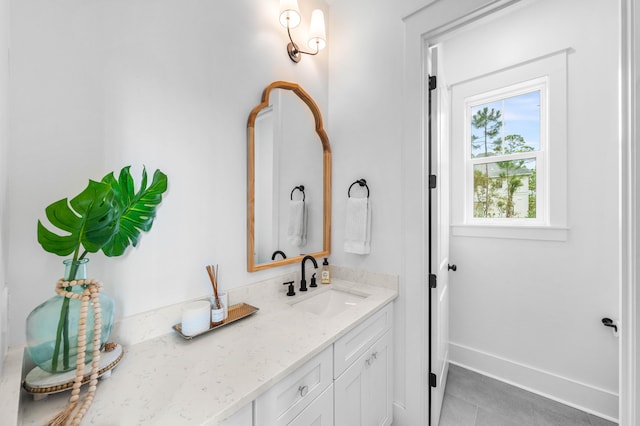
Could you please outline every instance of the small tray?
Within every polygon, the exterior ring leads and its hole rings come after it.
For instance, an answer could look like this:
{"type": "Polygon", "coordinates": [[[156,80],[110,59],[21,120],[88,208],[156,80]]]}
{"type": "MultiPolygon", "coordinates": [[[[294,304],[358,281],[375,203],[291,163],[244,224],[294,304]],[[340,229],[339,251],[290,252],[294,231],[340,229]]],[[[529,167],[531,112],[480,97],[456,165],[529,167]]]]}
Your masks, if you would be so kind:
{"type": "MultiPolygon", "coordinates": [[[[44,399],[48,395],[72,389],[74,383],[76,374],[76,369],[61,373],[49,373],[43,370],[39,367],[34,367],[26,376],[22,383],[23,387],[26,391],[34,396],[34,400],[44,399]]],[[[119,363],[124,354],[123,347],[119,344],[115,344],[115,349],[108,351],[103,349],[100,355],[100,361],[98,373],[98,377],[109,377],[113,368],[119,363]]],[[[92,364],[89,363],[84,366],[84,376],[82,380],[82,384],[89,382],[91,378],[91,370],[92,364]]]]}
{"type": "Polygon", "coordinates": [[[229,306],[228,311],[228,317],[221,323],[215,325],[211,325],[209,329],[199,333],[189,336],[183,334],[181,322],[172,326],[172,327],[182,338],[189,340],[193,338],[219,328],[249,316],[253,314],[259,310],[259,308],[253,306],[245,303],[240,303],[229,306]]]}

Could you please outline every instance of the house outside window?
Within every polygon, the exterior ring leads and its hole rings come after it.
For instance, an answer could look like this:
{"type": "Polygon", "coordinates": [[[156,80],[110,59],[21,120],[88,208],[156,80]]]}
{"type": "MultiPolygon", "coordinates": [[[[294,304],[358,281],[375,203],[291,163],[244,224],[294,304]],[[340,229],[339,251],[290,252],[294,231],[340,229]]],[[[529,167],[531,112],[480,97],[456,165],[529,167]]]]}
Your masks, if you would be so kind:
{"type": "Polygon", "coordinates": [[[467,196],[472,199],[467,203],[471,210],[468,214],[471,220],[494,222],[498,219],[524,220],[538,225],[545,216],[541,206],[544,199],[544,188],[537,185],[539,173],[544,162],[546,142],[546,122],[543,118],[546,112],[546,79],[538,79],[533,81],[501,89],[470,98],[466,101],[468,138],[467,155],[467,171],[473,182],[467,189],[467,196]]]}

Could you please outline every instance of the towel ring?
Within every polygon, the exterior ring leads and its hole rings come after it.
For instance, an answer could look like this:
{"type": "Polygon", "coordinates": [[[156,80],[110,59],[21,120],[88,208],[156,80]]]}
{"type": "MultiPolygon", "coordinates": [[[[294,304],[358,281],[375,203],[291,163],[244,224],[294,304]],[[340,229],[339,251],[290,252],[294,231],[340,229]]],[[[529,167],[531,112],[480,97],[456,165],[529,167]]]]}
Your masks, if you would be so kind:
{"type": "Polygon", "coordinates": [[[367,186],[366,180],[361,178],[357,180],[351,184],[348,190],[348,196],[350,199],[350,191],[352,187],[356,184],[357,184],[361,187],[366,187],[367,191],[367,198],[369,198],[369,193],[370,195],[368,184],[367,186]]]}
{"type": "Polygon", "coordinates": [[[291,200],[293,200],[293,194],[297,188],[302,194],[302,201],[305,201],[305,194],[304,189],[305,191],[304,185],[301,185],[294,187],[291,192],[290,199],[291,200]]]}

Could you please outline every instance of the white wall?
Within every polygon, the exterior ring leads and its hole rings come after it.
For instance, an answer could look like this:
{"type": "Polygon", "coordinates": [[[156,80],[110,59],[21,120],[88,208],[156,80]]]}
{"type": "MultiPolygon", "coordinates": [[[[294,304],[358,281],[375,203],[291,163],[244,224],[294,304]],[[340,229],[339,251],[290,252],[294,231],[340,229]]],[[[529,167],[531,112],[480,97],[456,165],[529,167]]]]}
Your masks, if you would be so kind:
{"type": "Polygon", "coordinates": [[[6,155],[8,140],[8,98],[9,78],[8,74],[9,68],[8,54],[9,46],[9,0],[0,0],[0,377],[2,374],[3,362],[7,344],[6,332],[7,328],[7,302],[5,292],[6,260],[7,232],[6,209],[6,182],[7,176],[6,172],[7,162],[6,155]]]}
{"type": "MultiPolygon", "coordinates": [[[[619,204],[618,73],[619,11],[609,0],[565,1],[541,0],[524,4],[514,12],[467,30],[443,42],[444,66],[448,83],[453,83],[566,48],[571,48],[568,58],[568,163],[560,166],[568,175],[568,240],[560,242],[486,238],[451,237],[451,262],[458,264],[458,272],[450,274],[452,360],[613,418],[617,418],[618,366],[618,340],[599,322],[602,317],[619,318],[619,204]]],[[[461,194],[461,182],[454,176],[452,180],[452,198],[461,194]]],[[[566,143],[551,134],[551,143],[566,143]]]]}
{"type": "MultiPolygon", "coordinates": [[[[23,343],[25,316],[38,304],[53,295],[53,287],[62,270],[61,258],[43,251],[36,241],[36,224],[48,204],[66,196],[74,196],[86,186],[88,178],[99,179],[108,172],[132,163],[138,174],[143,164],[151,172],[158,167],[169,176],[169,188],[150,234],[143,234],[140,245],[121,258],[109,259],[100,254],[91,255],[90,274],[103,281],[106,291],[117,299],[117,316],[126,316],[210,293],[210,288],[204,266],[210,262],[220,264],[221,287],[231,288],[286,272],[283,268],[250,274],[246,272],[246,124],[250,110],[259,103],[263,88],[276,79],[297,82],[315,99],[326,118],[328,99],[327,67],[328,49],[295,65],[286,54],[287,33],[278,22],[279,0],[207,2],[192,0],[110,0],[87,2],[80,0],[20,0],[12,3],[11,18],[12,58],[11,62],[12,90],[10,100],[11,142],[9,146],[8,187],[9,252],[7,277],[12,296],[9,312],[11,326],[10,345],[23,343]]],[[[304,34],[313,7],[323,7],[329,25],[328,9],[322,0],[300,1],[303,23],[299,35],[304,34]]]]}
{"type": "MultiPolygon", "coordinates": [[[[402,23],[394,1],[382,0],[340,0],[331,5],[331,23],[332,45],[329,68],[330,83],[329,92],[330,101],[329,120],[332,124],[330,136],[332,146],[333,168],[332,236],[331,263],[368,270],[396,274],[401,274],[402,208],[402,164],[400,144],[402,132],[400,111],[401,89],[392,83],[400,78],[402,71],[402,23]],[[365,178],[369,187],[372,210],[371,251],[369,255],[346,254],[343,248],[345,232],[345,212],[348,188],[356,179],[365,178]]],[[[404,340],[405,324],[402,320],[403,292],[401,287],[400,297],[397,301],[395,336],[396,344],[395,381],[402,383],[406,372],[401,361],[404,350],[398,351],[404,340]]],[[[354,196],[363,196],[356,184],[352,192],[354,196]]]]}
{"type": "Polygon", "coordinates": [[[394,330],[394,425],[424,424],[420,413],[426,411],[425,358],[424,308],[419,295],[424,283],[420,274],[406,274],[407,268],[419,267],[424,258],[419,250],[405,250],[407,239],[421,239],[422,231],[420,219],[422,196],[420,192],[420,171],[414,185],[409,191],[405,181],[407,164],[420,164],[420,158],[408,154],[402,146],[405,132],[403,110],[405,94],[403,87],[405,65],[405,26],[402,19],[405,14],[431,1],[406,0],[335,0],[331,7],[331,25],[332,47],[329,66],[330,134],[334,158],[332,236],[332,261],[337,264],[400,275],[400,294],[396,302],[394,330]],[[345,253],[343,249],[347,189],[358,178],[365,178],[370,188],[372,211],[371,254],[364,256],[345,253]],[[418,215],[418,220],[405,221],[407,210],[418,215]]]}
{"type": "MultiPolygon", "coordinates": [[[[334,165],[333,177],[332,258],[334,263],[375,271],[399,274],[400,270],[401,211],[402,207],[401,162],[401,112],[398,107],[402,97],[401,88],[396,84],[402,72],[402,26],[397,3],[385,0],[364,1],[356,0],[342,0],[332,5],[331,24],[333,44],[330,56],[330,105],[331,139],[334,165]],[[345,253],[343,248],[347,191],[350,185],[359,178],[365,178],[369,187],[372,209],[371,253],[365,256],[345,253]]],[[[354,196],[364,196],[357,185],[351,190],[354,196]]]]}

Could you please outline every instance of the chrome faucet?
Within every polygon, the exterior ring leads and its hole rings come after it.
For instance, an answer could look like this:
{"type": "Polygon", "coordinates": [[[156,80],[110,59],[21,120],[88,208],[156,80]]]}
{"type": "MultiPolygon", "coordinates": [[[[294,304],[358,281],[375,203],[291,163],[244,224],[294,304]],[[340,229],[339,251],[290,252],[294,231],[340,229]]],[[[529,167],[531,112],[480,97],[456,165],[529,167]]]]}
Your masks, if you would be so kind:
{"type": "Polygon", "coordinates": [[[307,289],[305,277],[305,261],[307,260],[311,260],[313,264],[315,269],[317,269],[318,265],[315,258],[314,257],[310,255],[306,255],[302,260],[301,265],[301,274],[300,291],[307,291],[307,289]]]}

